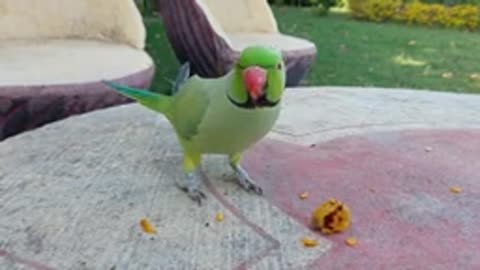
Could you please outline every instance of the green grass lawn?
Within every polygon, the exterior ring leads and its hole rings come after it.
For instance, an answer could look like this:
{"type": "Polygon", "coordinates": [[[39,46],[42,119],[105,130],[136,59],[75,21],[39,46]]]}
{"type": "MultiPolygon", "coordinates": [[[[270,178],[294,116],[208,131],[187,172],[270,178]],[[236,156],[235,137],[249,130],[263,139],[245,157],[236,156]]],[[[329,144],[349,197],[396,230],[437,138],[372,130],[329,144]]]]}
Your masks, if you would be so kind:
{"type": "MultiPolygon", "coordinates": [[[[313,41],[318,46],[318,55],[313,67],[303,84],[308,85],[360,86],[377,86],[381,87],[425,89],[456,92],[480,93],[480,34],[462,32],[457,30],[435,29],[389,23],[382,24],[354,21],[343,15],[330,15],[326,17],[314,16],[308,9],[275,7],[274,11],[282,32],[306,38],[313,41]]],[[[165,35],[160,20],[148,18],[145,21],[148,31],[147,49],[157,63],[157,72],[154,84],[155,91],[168,88],[165,78],[174,78],[178,64],[165,35]]]]}

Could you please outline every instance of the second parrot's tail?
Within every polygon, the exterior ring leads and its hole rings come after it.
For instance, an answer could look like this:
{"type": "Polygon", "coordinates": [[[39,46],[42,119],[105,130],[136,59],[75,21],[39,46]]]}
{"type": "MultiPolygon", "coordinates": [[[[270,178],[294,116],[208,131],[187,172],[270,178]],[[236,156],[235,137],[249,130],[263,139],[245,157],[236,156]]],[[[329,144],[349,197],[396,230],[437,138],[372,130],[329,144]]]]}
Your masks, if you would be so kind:
{"type": "Polygon", "coordinates": [[[135,100],[141,104],[157,112],[162,113],[169,117],[169,112],[172,105],[172,97],[156,93],[143,89],[139,89],[127,86],[118,84],[113,82],[104,80],[103,83],[107,85],[123,95],[130,98],[135,100]]]}

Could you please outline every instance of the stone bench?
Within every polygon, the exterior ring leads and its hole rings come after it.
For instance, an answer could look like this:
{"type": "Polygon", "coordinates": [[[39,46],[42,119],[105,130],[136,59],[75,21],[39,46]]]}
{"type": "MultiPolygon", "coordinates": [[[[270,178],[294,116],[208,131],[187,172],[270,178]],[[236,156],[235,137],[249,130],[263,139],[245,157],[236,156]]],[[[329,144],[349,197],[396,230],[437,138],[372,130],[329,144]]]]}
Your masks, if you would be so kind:
{"type": "Polygon", "coordinates": [[[258,44],[275,47],[281,51],[285,62],[287,73],[286,84],[290,87],[298,86],[307,74],[314,63],[317,56],[317,47],[315,43],[309,40],[296,36],[289,35],[281,32],[275,17],[266,0],[185,0],[181,1],[157,0],[157,2],[168,38],[177,57],[181,63],[189,61],[193,72],[204,77],[218,77],[229,71],[243,49],[249,46],[258,44]]]}
{"type": "Polygon", "coordinates": [[[154,64],[150,56],[144,51],[146,34],[142,19],[133,1],[129,0],[106,0],[99,4],[96,0],[64,1],[44,0],[40,2],[32,0],[5,0],[0,3],[0,140],[69,116],[124,103],[131,101],[100,84],[101,79],[109,79],[137,87],[149,87],[154,75],[154,64]]]}

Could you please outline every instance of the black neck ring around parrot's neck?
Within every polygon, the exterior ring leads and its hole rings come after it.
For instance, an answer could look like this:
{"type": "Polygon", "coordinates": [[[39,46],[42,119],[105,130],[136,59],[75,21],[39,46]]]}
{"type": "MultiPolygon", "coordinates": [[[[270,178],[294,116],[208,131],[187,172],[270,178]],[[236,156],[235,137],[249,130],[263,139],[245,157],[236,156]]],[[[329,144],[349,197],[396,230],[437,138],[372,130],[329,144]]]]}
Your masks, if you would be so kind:
{"type": "Polygon", "coordinates": [[[255,102],[249,97],[247,101],[244,103],[242,103],[235,101],[228,93],[227,96],[230,102],[236,106],[242,108],[247,109],[251,109],[267,107],[274,107],[278,105],[280,101],[272,102],[268,101],[265,96],[263,96],[256,102],[255,102]]]}

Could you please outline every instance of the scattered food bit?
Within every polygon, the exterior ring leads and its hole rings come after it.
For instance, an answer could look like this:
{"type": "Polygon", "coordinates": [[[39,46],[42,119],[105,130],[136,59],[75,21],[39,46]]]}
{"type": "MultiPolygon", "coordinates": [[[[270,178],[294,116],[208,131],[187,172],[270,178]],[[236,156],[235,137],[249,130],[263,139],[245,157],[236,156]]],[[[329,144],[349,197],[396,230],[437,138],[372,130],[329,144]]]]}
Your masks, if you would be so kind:
{"type": "Polygon", "coordinates": [[[304,200],[308,198],[309,194],[308,192],[304,192],[300,194],[299,197],[300,199],[304,200]]]}
{"type": "Polygon", "coordinates": [[[314,228],[319,230],[325,234],[332,234],[342,232],[348,229],[351,223],[351,216],[350,212],[349,207],[340,201],[332,198],[318,206],[314,213],[311,221],[314,228]]]}
{"type": "Polygon", "coordinates": [[[306,237],[302,239],[303,245],[306,247],[314,247],[318,245],[318,241],[314,239],[307,237],[306,237]]]}
{"type": "Polygon", "coordinates": [[[412,46],[416,45],[417,41],[416,43],[416,40],[410,40],[408,43],[408,45],[412,46]]]}
{"type": "Polygon", "coordinates": [[[312,144],[311,143],[310,148],[312,148],[316,147],[316,144],[312,144]]]}
{"type": "Polygon", "coordinates": [[[140,224],[143,231],[144,232],[148,234],[156,234],[157,232],[156,230],[150,222],[145,218],[140,221],[140,224]]]}
{"type": "Polygon", "coordinates": [[[370,192],[375,193],[376,191],[374,188],[370,187],[369,190],[370,192]]]}
{"type": "Polygon", "coordinates": [[[443,73],[442,74],[442,78],[449,79],[453,78],[453,73],[451,72],[445,72],[443,73]]]}
{"type": "Polygon", "coordinates": [[[222,222],[224,219],[224,215],[223,214],[219,212],[218,214],[217,212],[216,219],[217,222],[222,222]]]}
{"type": "Polygon", "coordinates": [[[210,223],[209,225],[209,222],[206,222],[205,225],[205,227],[209,227],[210,223]]]}
{"type": "Polygon", "coordinates": [[[345,242],[348,246],[353,247],[357,245],[358,241],[355,237],[350,237],[346,239],[345,242]]]}
{"type": "Polygon", "coordinates": [[[425,151],[427,152],[431,152],[433,150],[432,147],[427,146],[426,148],[425,146],[425,151]]]}
{"type": "Polygon", "coordinates": [[[457,186],[454,186],[450,188],[450,191],[453,193],[458,194],[462,192],[462,189],[461,188],[457,186]]]}

